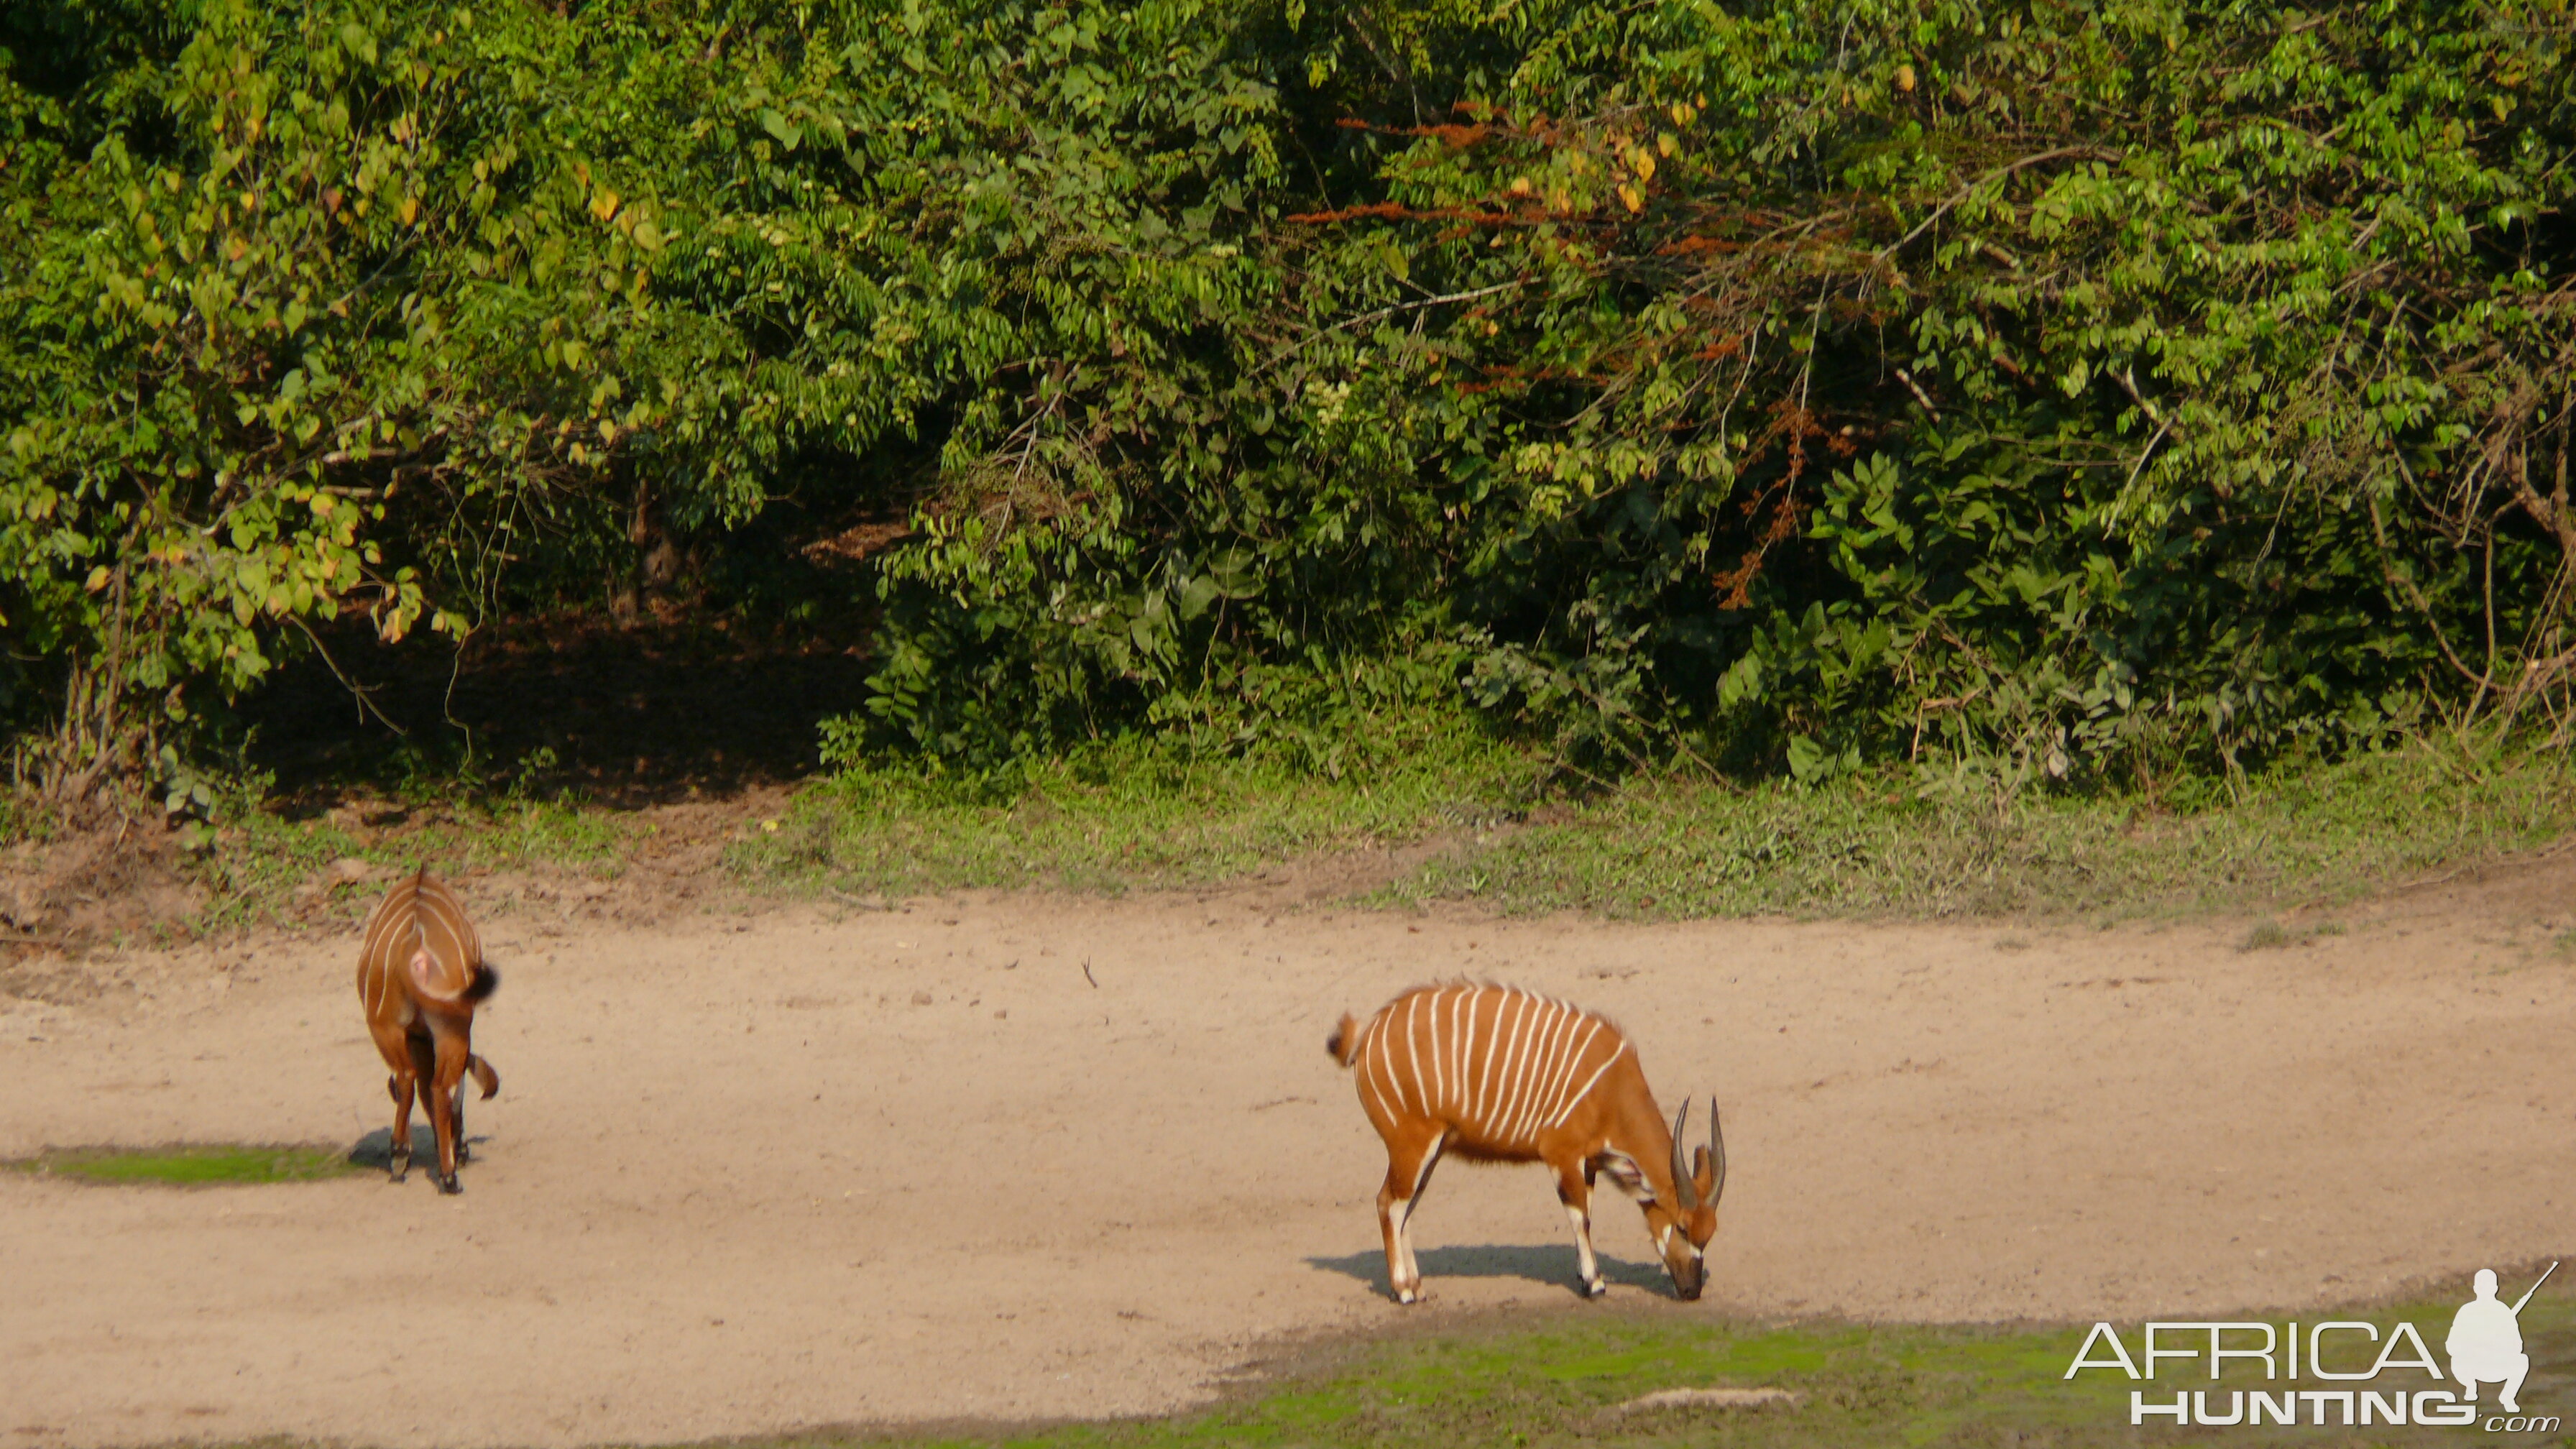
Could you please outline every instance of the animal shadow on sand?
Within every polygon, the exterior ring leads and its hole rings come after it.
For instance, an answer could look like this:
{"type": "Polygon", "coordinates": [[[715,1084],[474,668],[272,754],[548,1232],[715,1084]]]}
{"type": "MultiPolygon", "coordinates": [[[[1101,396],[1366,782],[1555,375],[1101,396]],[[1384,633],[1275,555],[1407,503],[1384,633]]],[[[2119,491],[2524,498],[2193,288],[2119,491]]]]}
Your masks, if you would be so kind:
{"type": "MultiPolygon", "coordinates": [[[[1451,1246],[1416,1250],[1416,1259],[1428,1285],[1443,1277],[1508,1277],[1561,1286],[1580,1296],[1575,1254],[1571,1244],[1451,1246]]],[[[1381,1249],[1341,1256],[1306,1258],[1309,1265],[1359,1279],[1383,1294],[1388,1292],[1385,1255],[1381,1249]]],[[[1608,1282],[1670,1295],[1669,1279],[1658,1264],[1628,1262],[1602,1253],[1596,1257],[1602,1277],[1608,1282]]]]}
{"type": "MultiPolygon", "coordinates": [[[[347,1160],[356,1166],[390,1170],[392,1133],[389,1127],[367,1132],[351,1149],[347,1160]]],[[[434,1168],[438,1160],[434,1127],[417,1121],[411,1128],[411,1158],[415,1168],[425,1163],[434,1168]]],[[[478,1147],[490,1140],[488,1136],[470,1134],[462,1140],[467,1147],[478,1147]]],[[[471,1166],[469,1161],[459,1166],[471,1166]]]]}

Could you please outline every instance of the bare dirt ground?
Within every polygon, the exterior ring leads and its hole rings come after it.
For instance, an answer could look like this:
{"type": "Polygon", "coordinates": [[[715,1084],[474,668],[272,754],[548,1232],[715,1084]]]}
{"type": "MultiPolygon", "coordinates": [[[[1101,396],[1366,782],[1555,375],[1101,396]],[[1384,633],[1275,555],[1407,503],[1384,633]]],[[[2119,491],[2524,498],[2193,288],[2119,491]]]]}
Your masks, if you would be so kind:
{"type": "MultiPolygon", "coordinates": [[[[1955,1320],[2076,1319],[2303,1308],[2576,1249],[2575,860],[2387,899],[2282,949],[2238,951],[2245,922],[2115,929],[1716,922],[1664,927],[1298,908],[1276,887],[1119,902],[1014,896],[622,922],[596,904],[476,883],[505,984],[477,1027],[505,1091],[471,1116],[480,1154],[460,1199],[369,1175],[309,1186],[106,1190],[0,1172],[0,1445],[117,1445],[278,1435],[383,1446],[653,1443],[850,1422],[1133,1414],[1193,1404],[1278,1337],[1372,1331],[1407,1315],[1579,1313],[1563,1217],[1539,1169],[1443,1167],[1416,1224],[1433,1303],[1402,1311],[1385,1299],[1372,1200],[1384,1160],[1322,1038],[1338,1015],[1435,976],[1506,978],[1598,1006],[1626,1024],[1665,1103],[1713,1091],[1725,1105],[1734,1166],[1707,1299],[1670,1303],[1631,1209],[1603,1204],[1613,1297],[1658,1314],[1955,1320]]],[[[350,983],[355,939],[316,934],[79,962],[88,989],[0,1002],[0,1157],[54,1145],[212,1140],[357,1142],[390,1116],[350,983]]]]}

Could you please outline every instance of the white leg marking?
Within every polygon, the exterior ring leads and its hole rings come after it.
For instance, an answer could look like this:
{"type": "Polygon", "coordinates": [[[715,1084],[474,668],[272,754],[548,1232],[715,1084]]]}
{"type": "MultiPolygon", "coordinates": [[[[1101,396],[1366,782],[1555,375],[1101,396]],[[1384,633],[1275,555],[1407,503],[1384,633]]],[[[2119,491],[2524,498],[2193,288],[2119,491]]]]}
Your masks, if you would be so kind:
{"type": "Polygon", "coordinates": [[[1434,1138],[1417,1170],[1410,1193],[1396,1205],[1396,1223],[1397,1239],[1407,1279],[1418,1286],[1422,1276],[1409,1238],[1409,1221],[1429,1176],[1438,1159],[1447,1134],[1445,1130],[1434,1138]]]}
{"type": "Polygon", "coordinates": [[[1580,1277],[1588,1292],[1598,1292],[1600,1276],[1589,1231],[1588,1214],[1583,1207],[1569,1203],[1564,1205],[1574,1232],[1578,1253],[1580,1277]]]}

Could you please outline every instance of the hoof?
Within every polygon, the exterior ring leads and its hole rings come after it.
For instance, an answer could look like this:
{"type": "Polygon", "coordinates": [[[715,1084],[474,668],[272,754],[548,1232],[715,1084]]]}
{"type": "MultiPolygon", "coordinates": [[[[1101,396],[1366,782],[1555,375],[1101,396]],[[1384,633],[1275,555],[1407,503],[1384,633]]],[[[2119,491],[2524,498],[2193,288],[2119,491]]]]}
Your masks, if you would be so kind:
{"type": "Polygon", "coordinates": [[[451,1195],[461,1194],[461,1184],[456,1175],[452,1174],[439,1175],[438,1182],[439,1190],[442,1194],[451,1195]]]}
{"type": "Polygon", "coordinates": [[[1581,1282],[1581,1293],[1587,1298],[1599,1298],[1605,1296],[1607,1291],[1607,1282],[1599,1278],[1595,1278],[1581,1282]]]}
{"type": "Polygon", "coordinates": [[[408,1161],[398,1161],[390,1165],[388,1180],[390,1184],[401,1184],[406,1180],[409,1166],[408,1161]]]}
{"type": "Polygon", "coordinates": [[[1403,1289],[1396,1292],[1395,1299],[1401,1305],[1410,1305],[1420,1301],[1421,1296],[1417,1290],[1403,1289]]]}

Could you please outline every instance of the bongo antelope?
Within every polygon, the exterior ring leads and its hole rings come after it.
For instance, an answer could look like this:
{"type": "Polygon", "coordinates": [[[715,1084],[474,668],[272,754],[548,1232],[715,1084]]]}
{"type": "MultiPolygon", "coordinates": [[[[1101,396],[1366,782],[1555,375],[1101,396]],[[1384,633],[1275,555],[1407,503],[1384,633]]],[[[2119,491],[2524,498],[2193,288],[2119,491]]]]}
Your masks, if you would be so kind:
{"type": "Polygon", "coordinates": [[[367,920],[356,984],[374,1041],[393,1074],[387,1084],[395,1106],[389,1166],[392,1181],[404,1181],[410,1164],[410,1113],[415,1094],[434,1127],[438,1153],[437,1182],[443,1193],[461,1192],[455,1169],[469,1157],[463,1129],[463,1077],[471,1072],[486,1101],[496,1094],[500,1080],[488,1063],[470,1052],[470,1032],[475,1008],[497,987],[497,974],[483,959],[479,940],[455,895],[422,868],[410,879],[396,883],[367,920]]]}
{"type": "Polygon", "coordinates": [[[1703,1289],[1705,1248],[1717,1228],[1716,1206],[1725,1184],[1726,1160],[1715,1101],[1711,1101],[1709,1142],[1686,1164],[1682,1142],[1689,1107],[1686,1100],[1669,1133],[1630,1043],[1611,1022],[1567,1003],[1508,986],[1457,983],[1408,990],[1363,1023],[1346,1014],[1326,1044],[1337,1063],[1354,1068],[1360,1104],[1388,1148],[1389,1170],[1377,1199],[1392,1291],[1400,1303],[1413,1303],[1421,1294],[1421,1275],[1407,1236],[1409,1219],[1437,1161],[1446,1153],[1486,1162],[1543,1162],[1556,1173],[1558,1193],[1573,1226],[1582,1289],[1588,1297],[1605,1293],[1590,1236],[1590,1196],[1596,1174],[1605,1173],[1640,1205],[1678,1297],[1694,1301],[1703,1289]]]}

